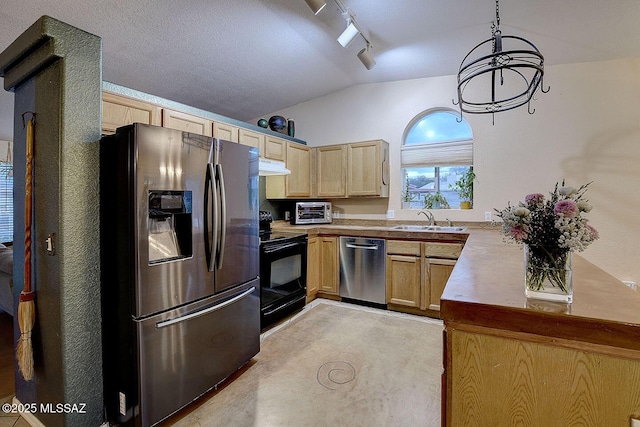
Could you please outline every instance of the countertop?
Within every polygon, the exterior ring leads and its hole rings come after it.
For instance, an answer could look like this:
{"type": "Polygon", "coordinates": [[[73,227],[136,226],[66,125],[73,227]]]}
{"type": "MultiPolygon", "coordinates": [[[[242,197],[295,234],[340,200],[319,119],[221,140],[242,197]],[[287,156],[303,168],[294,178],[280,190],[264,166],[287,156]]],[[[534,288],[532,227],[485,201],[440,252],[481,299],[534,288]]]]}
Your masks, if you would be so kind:
{"type": "Polygon", "coordinates": [[[446,322],[455,322],[571,340],[640,351],[640,293],[629,288],[617,279],[578,255],[573,253],[573,303],[567,304],[528,299],[524,296],[524,262],[522,249],[517,245],[503,242],[501,233],[496,231],[474,230],[470,234],[465,246],[448,282],[441,299],[441,318],[446,322]]]}
{"type": "Polygon", "coordinates": [[[274,229],[306,231],[310,236],[339,235],[415,240],[463,241],[465,245],[449,279],[441,299],[440,316],[447,324],[461,323],[516,332],[520,332],[633,350],[640,350],[640,293],[629,288],[617,279],[577,254],[573,254],[573,303],[567,304],[528,299],[524,295],[524,262],[522,248],[515,244],[504,243],[500,230],[469,226],[466,233],[444,233],[394,230],[387,224],[376,225],[338,224],[295,226],[279,221],[274,224],[274,229]]]}

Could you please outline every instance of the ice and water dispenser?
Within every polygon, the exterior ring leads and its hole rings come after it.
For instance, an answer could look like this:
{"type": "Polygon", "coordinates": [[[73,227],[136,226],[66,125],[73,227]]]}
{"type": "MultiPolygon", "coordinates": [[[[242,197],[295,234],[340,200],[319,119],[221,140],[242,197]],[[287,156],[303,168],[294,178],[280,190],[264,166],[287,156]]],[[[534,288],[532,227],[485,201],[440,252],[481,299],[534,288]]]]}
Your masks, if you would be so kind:
{"type": "Polygon", "coordinates": [[[192,257],[192,191],[178,191],[162,190],[149,192],[148,232],[149,254],[149,263],[152,264],[184,258],[192,257]]]}

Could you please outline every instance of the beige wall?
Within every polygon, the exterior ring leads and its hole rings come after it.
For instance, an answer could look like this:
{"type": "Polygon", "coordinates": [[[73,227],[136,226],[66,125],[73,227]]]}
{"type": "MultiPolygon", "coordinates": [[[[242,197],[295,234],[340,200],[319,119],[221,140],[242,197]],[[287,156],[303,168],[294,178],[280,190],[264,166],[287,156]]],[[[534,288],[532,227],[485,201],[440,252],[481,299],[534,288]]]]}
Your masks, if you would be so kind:
{"type": "MultiPolygon", "coordinates": [[[[599,231],[602,238],[580,254],[620,279],[640,282],[640,223],[639,219],[640,206],[640,58],[622,60],[546,67],[545,86],[552,86],[548,94],[540,94],[534,104],[535,114],[529,116],[526,107],[495,115],[495,126],[490,115],[464,115],[474,132],[474,167],[477,177],[473,211],[445,210],[435,211],[436,220],[482,221],[486,212],[505,207],[508,201],[518,202],[531,192],[549,193],[557,181],[566,179],[568,184],[576,186],[593,180],[588,196],[595,209],[589,214],[591,222],[599,231]]],[[[430,108],[453,107],[452,100],[456,96],[455,75],[387,83],[359,85],[273,113],[294,119],[296,124],[296,136],[314,146],[382,138],[390,143],[391,175],[393,179],[389,199],[360,202],[334,201],[337,211],[350,218],[385,218],[387,209],[394,210],[396,219],[418,219],[415,211],[402,211],[400,204],[400,147],[405,126],[419,113],[430,108]]]]}

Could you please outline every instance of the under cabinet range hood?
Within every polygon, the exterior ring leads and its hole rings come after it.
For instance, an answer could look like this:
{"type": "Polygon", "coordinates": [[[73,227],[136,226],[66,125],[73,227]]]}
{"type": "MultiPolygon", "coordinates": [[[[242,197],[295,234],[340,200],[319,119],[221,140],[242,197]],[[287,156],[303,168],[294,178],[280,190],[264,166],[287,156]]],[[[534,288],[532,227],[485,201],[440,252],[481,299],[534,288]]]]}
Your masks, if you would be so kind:
{"type": "Polygon", "coordinates": [[[287,175],[292,172],[288,169],[287,169],[284,162],[259,158],[259,175],[262,176],[287,175]]]}

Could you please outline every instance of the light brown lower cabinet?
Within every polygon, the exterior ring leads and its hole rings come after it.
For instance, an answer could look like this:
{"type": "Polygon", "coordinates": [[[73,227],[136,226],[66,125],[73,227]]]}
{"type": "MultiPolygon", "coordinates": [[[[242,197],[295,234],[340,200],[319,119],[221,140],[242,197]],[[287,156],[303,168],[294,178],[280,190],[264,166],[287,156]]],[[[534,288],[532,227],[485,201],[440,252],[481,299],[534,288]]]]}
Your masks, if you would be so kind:
{"type": "Polygon", "coordinates": [[[321,278],[320,269],[321,260],[320,257],[320,246],[318,237],[313,237],[308,239],[307,250],[307,270],[306,293],[306,302],[308,303],[315,299],[318,292],[321,278]]]}
{"type": "Polygon", "coordinates": [[[440,299],[447,282],[462,248],[462,243],[405,241],[393,240],[387,240],[386,280],[387,304],[389,309],[431,316],[437,316],[440,308],[440,299]]]}
{"type": "Polygon", "coordinates": [[[319,296],[336,299],[339,297],[339,272],[338,237],[313,237],[308,239],[307,256],[307,303],[319,296]]]}
{"type": "Polygon", "coordinates": [[[421,256],[421,243],[404,241],[388,240],[387,245],[386,270],[386,301],[388,305],[397,305],[415,308],[420,308],[421,296],[423,294],[421,276],[422,265],[421,256]]]}
{"type": "Polygon", "coordinates": [[[331,295],[339,295],[339,254],[338,237],[319,237],[320,265],[320,275],[321,279],[319,285],[319,292],[331,295]]]}

